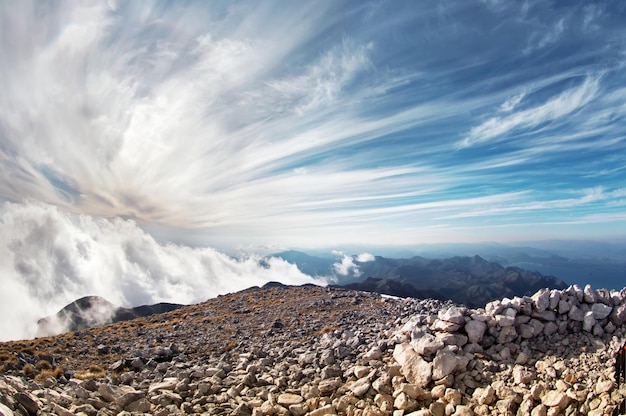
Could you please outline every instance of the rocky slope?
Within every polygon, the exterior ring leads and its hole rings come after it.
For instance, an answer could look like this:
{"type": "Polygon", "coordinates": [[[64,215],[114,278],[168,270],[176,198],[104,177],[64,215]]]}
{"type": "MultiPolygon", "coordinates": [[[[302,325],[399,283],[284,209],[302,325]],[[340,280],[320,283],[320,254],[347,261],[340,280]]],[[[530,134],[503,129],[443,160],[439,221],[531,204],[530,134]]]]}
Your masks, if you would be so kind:
{"type": "Polygon", "coordinates": [[[257,415],[480,415],[610,415],[626,392],[616,387],[612,365],[614,351],[623,342],[626,317],[626,293],[573,287],[563,290],[540,290],[531,297],[502,299],[477,310],[435,300],[395,299],[345,289],[272,285],[264,288],[254,288],[162,314],[48,338],[0,344],[0,415],[55,414],[59,415],[174,414],[257,415]]]}

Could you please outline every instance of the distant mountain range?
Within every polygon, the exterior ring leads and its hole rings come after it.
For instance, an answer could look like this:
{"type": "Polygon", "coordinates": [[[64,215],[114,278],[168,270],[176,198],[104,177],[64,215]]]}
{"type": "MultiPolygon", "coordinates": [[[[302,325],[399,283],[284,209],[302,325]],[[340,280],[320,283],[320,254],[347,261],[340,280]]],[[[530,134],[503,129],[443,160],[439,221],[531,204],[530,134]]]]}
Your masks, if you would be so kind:
{"type": "MultiPolygon", "coordinates": [[[[517,296],[531,295],[541,288],[564,289],[568,284],[553,276],[545,276],[538,272],[532,272],[516,267],[506,267],[478,256],[468,257],[459,256],[443,259],[429,259],[417,256],[401,259],[368,256],[367,261],[359,261],[360,257],[352,256],[329,258],[313,256],[300,251],[286,251],[272,255],[298,266],[301,271],[312,276],[333,276],[335,280],[334,286],[402,297],[425,298],[454,301],[472,307],[482,307],[491,300],[517,296]],[[337,267],[347,260],[344,268],[337,267]]],[[[99,296],[87,296],[70,303],[54,315],[38,320],[38,337],[69,331],[76,331],[91,327],[167,312],[185,306],[171,303],[161,303],[130,308],[120,307],[99,296]]]]}
{"type": "MultiPolygon", "coordinates": [[[[369,252],[389,258],[411,258],[415,256],[431,259],[437,259],[478,255],[491,262],[495,262],[505,267],[517,267],[521,269],[538,272],[546,276],[554,276],[571,284],[585,285],[590,284],[595,288],[603,288],[621,290],[626,284],[626,238],[615,238],[602,241],[588,240],[550,240],[519,242],[506,244],[500,243],[451,243],[425,244],[407,247],[379,247],[372,244],[355,245],[341,248],[345,252],[356,253],[369,252]]],[[[332,247],[314,250],[300,250],[317,257],[331,264],[330,268],[332,273],[332,262],[337,261],[337,256],[330,255],[332,247]]],[[[309,263],[315,265],[314,260],[309,258],[309,263]]],[[[296,255],[287,253],[285,258],[296,255]]]]}
{"type": "Polygon", "coordinates": [[[185,305],[166,303],[160,303],[152,305],[144,305],[132,308],[126,308],[117,306],[102,297],[96,296],[86,296],[75,301],[67,305],[54,315],[40,319],[38,322],[38,336],[43,336],[55,334],[64,331],[76,331],[91,327],[149,316],[155,314],[163,313],[180,308],[185,305]]]}
{"type": "Polygon", "coordinates": [[[394,259],[376,256],[373,261],[358,262],[356,256],[352,257],[353,266],[351,273],[339,274],[335,266],[341,260],[312,256],[298,251],[288,251],[273,255],[296,265],[305,273],[315,276],[333,276],[337,279],[336,286],[406,297],[430,297],[443,300],[447,299],[473,307],[481,307],[491,300],[507,297],[531,295],[541,288],[563,289],[568,286],[565,282],[553,276],[545,276],[538,272],[532,272],[516,267],[505,267],[495,262],[488,261],[479,256],[467,257],[457,256],[445,259],[428,259],[416,256],[404,259],[394,259]]]}

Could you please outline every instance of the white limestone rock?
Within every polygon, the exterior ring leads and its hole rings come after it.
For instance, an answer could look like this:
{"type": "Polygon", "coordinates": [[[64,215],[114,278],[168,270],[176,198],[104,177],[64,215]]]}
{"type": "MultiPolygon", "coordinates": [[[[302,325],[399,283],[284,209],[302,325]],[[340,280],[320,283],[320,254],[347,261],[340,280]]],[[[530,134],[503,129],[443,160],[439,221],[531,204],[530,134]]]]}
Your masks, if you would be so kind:
{"type": "Polygon", "coordinates": [[[596,319],[594,317],[594,313],[591,311],[585,313],[583,320],[583,330],[587,332],[591,332],[596,323],[596,319]]]}
{"type": "Polygon", "coordinates": [[[532,297],[533,302],[536,310],[540,312],[545,310],[549,307],[550,303],[550,290],[545,288],[538,290],[532,297]]]}
{"type": "Polygon", "coordinates": [[[439,350],[444,347],[444,342],[433,335],[424,331],[414,331],[412,335],[411,345],[416,352],[421,355],[428,356],[432,356],[439,350]]]}
{"type": "Polygon", "coordinates": [[[411,345],[407,343],[397,344],[394,349],[393,357],[401,366],[401,372],[410,383],[415,384],[421,387],[426,387],[432,378],[432,369],[431,364],[426,361],[415,351],[411,345]]]}
{"type": "Polygon", "coordinates": [[[480,343],[482,340],[487,327],[487,323],[473,319],[466,323],[465,328],[464,328],[467,334],[470,343],[480,343]]]}
{"type": "Polygon", "coordinates": [[[491,385],[489,385],[484,388],[476,388],[472,396],[474,400],[480,404],[489,405],[495,402],[496,398],[495,391],[491,385]]]}
{"type": "Polygon", "coordinates": [[[514,326],[508,326],[502,328],[498,336],[498,343],[503,344],[505,344],[514,341],[517,337],[518,335],[514,326]]]}
{"type": "Polygon", "coordinates": [[[572,305],[568,313],[568,317],[570,320],[582,322],[584,321],[584,317],[585,315],[582,309],[575,305],[572,305]]]}
{"type": "Polygon", "coordinates": [[[596,293],[591,286],[591,285],[587,284],[584,288],[583,293],[583,298],[586,303],[592,304],[596,302],[597,301],[597,297],[596,293]]]}
{"type": "Polygon", "coordinates": [[[611,313],[613,309],[612,307],[602,303],[595,303],[594,305],[593,303],[591,310],[593,313],[594,318],[597,320],[601,320],[609,316],[611,313]]]}
{"type": "Polygon", "coordinates": [[[465,324],[465,319],[464,314],[465,310],[463,308],[459,308],[455,306],[453,306],[446,309],[440,310],[438,313],[438,318],[441,320],[458,324],[463,325],[465,324]]]}

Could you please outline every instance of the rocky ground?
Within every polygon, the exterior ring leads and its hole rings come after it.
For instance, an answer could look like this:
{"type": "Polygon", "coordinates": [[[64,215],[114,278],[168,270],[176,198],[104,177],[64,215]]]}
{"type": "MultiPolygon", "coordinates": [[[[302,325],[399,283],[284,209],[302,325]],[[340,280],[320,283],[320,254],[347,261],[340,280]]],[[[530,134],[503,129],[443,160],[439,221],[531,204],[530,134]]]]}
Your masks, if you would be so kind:
{"type": "Polygon", "coordinates": [[[531,297],[507,299],[490,303],[483,309],[473,309],[432,300],[393,299],[367,293],[311,286],[289,287],[270,285],[220,297],[168,313],[47,338],[0,344],[0,415],[55,414],[59,415],[174,414],[255,415],[534,415],[610,415],[626,392],[617,388],[614,377],[613,354],[623,342],[626,317],[626,293],[571,287],[565,290],[541,290],[531,297]]]}

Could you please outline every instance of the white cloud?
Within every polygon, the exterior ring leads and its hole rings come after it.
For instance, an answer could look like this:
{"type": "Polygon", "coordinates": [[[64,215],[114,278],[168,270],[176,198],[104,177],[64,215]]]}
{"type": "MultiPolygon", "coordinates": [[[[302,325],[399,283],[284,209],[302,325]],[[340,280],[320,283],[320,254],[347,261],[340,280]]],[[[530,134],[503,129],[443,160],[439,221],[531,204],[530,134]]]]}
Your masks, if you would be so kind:
{"type": "Polygon", "coordinates": [[[514,96],[510,98],[506,101],[500,106],[500,111],[505,112],[509,112],[515,109],[521,102],[527,93],[525,91],[521,93],[514,96]]]}
{"type": "Polygon", "coordinates": [[[361,272],[358,263],[364,263],[374,261],[375,259],[374,255],[367,253],[362,253],[356,256],[346,255],[340,251],[333,250],[332,252],[333,254],[342,256],[341,261],[334,263],[332,267],[335,275],[344,276],[360,277],[362,273],[361,272]]]}
{"type": "Polygon", "coordinates": [[[354,256],[343,255],[341,262],[337,262],[333,264],[333,270],[337,275],[344,276],[349,276],[351,275],[355,277],[360,277],[361,273],[358,265],[354,263],[354,256]]]}
{"type": "Polygon", "coordinates": [[[362,253],[357,256],[356,257],[356,261],[360,263],[363,263],[375,261],[375,257],[373,254],[367,253],[362,253]]]}
{"type": "Polygon", "coordinates": [[[521,128],[531,129],[543,123],[567,116],[584,107],[598,96],[600,89],[600,78],[588,76],[584,82],[563,92],[540,105],[516,112],[509,115],[493,117],[478,126],[472,128],[466,137],[459,144],[460,148],[468,147],[488,141],[503,136],[516,129],[521,128]]]}
{"type": "Polygon", "coordinates": [[[388,80],[384,77],[369,82],[367,87],[347,98],[346,92],[358,76],[373,68],[369,58],[373,44],[344,37],[315,54],[290,61],[291,55],[325,25],[323,5],[298,7],[285,13],[262,5],[252,11],[242,4],[230,10],[233,20],[216,17],[222,12],[217,5],[186,9],[173,5],[170,14],[146,4],[130,5],[61,3],[39,16],[24,2],[1,12],[13,16],[2,29],[3,58],[16,64],[1,68],[3,90],[0,103],[6,111],[0,112],[0,195],[16,201],[31,197],[70,210],[94,215],[131,217],[142,223],[182,228],[248,226],[257,219],[286,217],[292,206],[284,201],[325,201],[342,192],[370,194],[368,181],[393,175],[393,169],[350,170],[350,166],[338,164],[315,169],[290,164],[355,142],[372,140],[441,113],[435,108],[419,108],[370,121],[359,119],[349,105],[373,94],[384,94],[388,80]],[[235,16],[246,17],[243,24],[235,16]]]}
{"type": "Polygon", "coordinates": [[[543,48],[548,45],[555,43],[560,37],[565,29],[564,18],[561,18],[554,26],[551,30],[542,37],[538,43],[538,48],[543,48]]]}
{"type": "Polygon", "coordinates": [[[600,186],[577,191],[581,195],[576,198],[572,198],[541,200],[537,198],[531,198],[531,202],[523,201],[501,201],[499,205],[489,206],[486,208],[482,207],[442,217],[444,219],[475,217],[484,217],[505,214],[533,211],[547,211],[561,209],[569,209],[601,201],[610,200],[611,201],[626,195],[624,188],[620,188],[607,192],[604,188],[600,186]]]}
{"type": "MultiPolygon", "coordinates": [[[[54,2],[43,8],[40,2],[26,0],[0,5],[0,69],[0,200],[20,201],[26,197],[54,204],[65,210],[99,216],[133,218],[144,230],[161,230],[162,239],[220,245],[227,240],[233,250],[242,244],[276,242],[286,246],[330,245],[367,239],[394,244],[441,237],[407,230],[443,227],[438,217],[476,210],[480,204],[499,204],[502,197],[528,203],[518,190],[533,188],[533,173],[564,164],[562,153],[587,152],[585,175],[598,178],[598,184],[619,180],[619,162],[606,163],[608,153],[622,154],[624,92],[620,90],[619,42],[624,30],[619,27],[584,37],[564,62],[548,54],[515,66],[514,45],[550,48],[578,29],[572,20],[591,27],[609,22],[589,7],[566,7],[557,16],[539,3],[484,0],[498,16],[481,6],[408,8],[357,6],[334,2],[118,2],[54,2]],[[489,152],[453,152],[459,148],[489,143],[489,152]],[[571,80],[589,73],[587,80],[572,88],[571,80]],[[602,83],[593,71],[604,61],[602,83]],[[525,43],[530,29],[532,42],[525,43]]],[[[578,181],[563,177],[563,186],[578,187],[578,181]]]]}
{"type": "Polygon", "coordinates": [[[20,204],[4,203],[0,208],[0,256],[4,259],[0,265],[0,317],[0,333],[3,340],[31,337],[35,334],[33,325],[37,319],[54,313],[67,304],[85,295],[99,295],[120,306],[135,306],[160,302],[196,303],[217,295],[235,291],[274,280],[289,284],[324,283],[300,272],[297,267],[277,258],[264,259],[253,255],[242,258],[233,258],[211,248],[194,248],[171,244],[161,245],[130,221],[98,219],[90,216],[70,214],[51,206],[40,203],[28,203],[20,204]]]}
{"type": "Polygon", "coordinates": [[[536,33],[532,36],[530,41],[527,47],[522,51],[525,56],[535,51],[557,43],[562,36],[566,28],[565,23],[565,18],[561,18],[552,26],[543,33],[536,33]]]}
{"type": "Polygon", "coordinates": [[[592,4],[587,4],[583,9],[584,16],[583,19],[583,29],[587,31],[594,31],[602,28],[597,24],[597,19],[603,15],[604,11],[600,5],[592,4]]]}
{"type": "Polygon", "coordinates": [[[271,106],[267,111],[274,113],[278,112],[294,112],[298,115],[302,115],[312,110],[329,105],[335,102],[342,91],[359,73],[372,66],[368,58],[368,51],[372,45],[360,45],[349,39],[344,39],[343,43],[327,52],[315,63],[307,67],[303,74],[267,81],[267,88],[258,93],[250,93],[253,97],[258,98],[258,94],[265,96],[265,102],[271,106]],[[274,98],[274,102],[267,102],[268,95],[274,98]]]}

